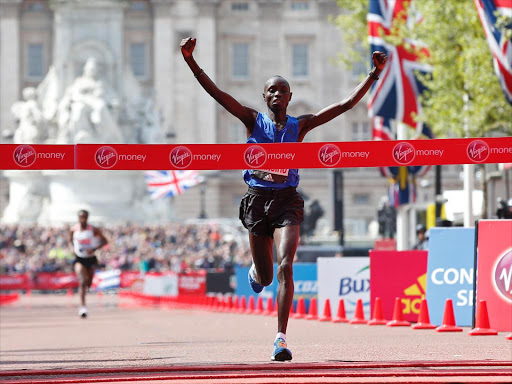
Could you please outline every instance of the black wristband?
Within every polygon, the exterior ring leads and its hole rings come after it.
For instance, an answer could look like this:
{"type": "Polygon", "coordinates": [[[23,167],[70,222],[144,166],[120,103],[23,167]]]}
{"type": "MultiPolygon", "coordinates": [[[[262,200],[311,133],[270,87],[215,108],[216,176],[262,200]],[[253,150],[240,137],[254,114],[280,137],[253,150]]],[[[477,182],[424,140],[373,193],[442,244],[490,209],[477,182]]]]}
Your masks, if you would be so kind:
{"type": "Polygon", "coordinates": [[[378,75],[376,75],[374,70],[371,70],[369,73],[369,75],[372,79],[376,80],[380,80],[379,79],[378,75]]]}
{"type": "Polygon", "coordinates": [[[196,79],[203,74],[204,74],[204,70],[202,68],[201,71],[196,75],[194,75],[196,79]]]}

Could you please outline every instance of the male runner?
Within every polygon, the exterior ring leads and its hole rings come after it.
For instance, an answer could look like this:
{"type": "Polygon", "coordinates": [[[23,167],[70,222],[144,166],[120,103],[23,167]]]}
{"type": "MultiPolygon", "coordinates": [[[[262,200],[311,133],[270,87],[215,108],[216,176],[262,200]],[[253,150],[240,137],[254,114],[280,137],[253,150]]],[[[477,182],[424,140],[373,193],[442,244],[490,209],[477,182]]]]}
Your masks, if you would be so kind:
{"type": "MultiPolygon", "coordinates": [[[[244,226],[248,229],[253,262],[248,278],[252,289],[257,293],[261,292],[264,286],[270,285],[273,279],[273,243],[275,239],[277,253],[277,277],[279,282],[277,295],[278,309],[278,331],[271,360],[283,361],[292,359],[292,354],[286,343],[286,329],[294,291],[292,264],[299,240],[299,226],[303,219],[304,202],[296,190],[299,180],[298,169],[290,169],[283,172],[274,172],[282,170],[244,170],[244,179],[249,188],[240,204],[240,218],[244,226]]],[[[326,123],[355,106],[370,88],[384,67],[388,57],[382,52],[373,52],[373,62],[375,66],[364,81],[355,88],[347,98],[338,103],[333,104],[315,114],[302,115],[296,118],[287,115],[286,110],[292,96],[289,83],[282,76],[273,76],[267,80],[264,86],[263,98],[267,106],[267,113],[260,113],[249,107],[242,105],[230,95],[220,90],[198,65],[192,55],[196,44],[196,39],[186,38],[181,41],[181,49],[183,57],[201,86],[221,105],[229,112],[242,121],[245,126],[249,143],[302,142],[306,134],[314,128],[326,123]]]]}
{"type": "Polygon", "coordinates": [[[74,269],[79,281],[79,289],[81,304],[79,311],[79,316],[83,318],[87,317],[87,312],[85,298],[86,290],[91,287],[94,274],[94,270],[98,263],[98,261],[94,253],[109,242],[106,239],[99,229],[92,226],[87,223],[89,212],[85,210],[78,211],[78,223],[74,225],[70,232],[70,241],[73,247],[75,256],[74,265],[74,269]]]}

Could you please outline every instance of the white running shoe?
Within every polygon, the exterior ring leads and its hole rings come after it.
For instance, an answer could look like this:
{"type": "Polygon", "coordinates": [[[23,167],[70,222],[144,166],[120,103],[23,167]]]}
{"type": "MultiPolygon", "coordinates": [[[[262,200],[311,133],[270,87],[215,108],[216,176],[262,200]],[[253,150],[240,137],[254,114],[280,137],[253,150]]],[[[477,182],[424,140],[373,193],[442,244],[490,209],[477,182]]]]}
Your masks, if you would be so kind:
{"type": "Polygon", "coordinates": [[[80,307],[79,312],[78,312],[80,317],[82,318],[86,318],[88,313],[87,314],[87,310],[85,306],[81,306],[83,307],[80,307]]]}

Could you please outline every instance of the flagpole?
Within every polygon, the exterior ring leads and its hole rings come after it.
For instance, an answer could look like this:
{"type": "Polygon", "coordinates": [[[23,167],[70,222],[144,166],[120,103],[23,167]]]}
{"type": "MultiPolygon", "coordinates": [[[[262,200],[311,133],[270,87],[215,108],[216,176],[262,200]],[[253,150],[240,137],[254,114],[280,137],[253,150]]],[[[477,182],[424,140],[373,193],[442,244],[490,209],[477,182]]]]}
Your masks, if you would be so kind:
{"type": "MultiPolygon", "coordinates": [[[[473,227],[474,223],[473,208],[473,200],[474,178],[474,168],[473,164],[463,164],[463,171],[464,179],[463,183],[464,187],[464,200],[465,204],[464,211],[464,227],[473,227]]],[[[469,137],[469,130],[467,113],[468,105],[468,100],[469,98],[467,94],[464,94],[463,97],[464,104],[463,109],[465,113],[463,119],[464,117],[464,130],[467,137],[469,137]]]]}
{"type": "MultiPolygon", "coordinates": [[[[401,251],[405,250],[409,248],[408,236],[409,230],[409,219],[408,214],[409,208],[409,204],[401,204],[397,206],[396,225],[396,231],[397,237],[396,242],[397,250],[401,251]]],[[[407,140],[407,126],[403,123],[397,120],[397,140],[407,140]]]]}

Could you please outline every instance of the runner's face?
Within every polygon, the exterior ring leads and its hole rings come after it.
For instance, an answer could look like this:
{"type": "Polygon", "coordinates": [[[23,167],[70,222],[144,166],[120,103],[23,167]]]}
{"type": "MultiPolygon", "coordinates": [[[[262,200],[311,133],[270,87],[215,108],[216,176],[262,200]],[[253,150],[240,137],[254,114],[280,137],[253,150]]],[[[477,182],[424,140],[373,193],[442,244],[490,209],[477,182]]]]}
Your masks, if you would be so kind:
{"type": "Polygon", "coordinates": [[[264,90],[263,97],[268,108],[273,111],[280,110],[286,110],[287,107],[291,98],[292,93],[290,91],[290,87],[288,83],[285,79],[277,77],[267,79],[264,90]]]}
{"type": "Polygon", "coordinates": [[[84,213],[80,213],[78,217],[79,221],[81,225],[86,225],[87,223],[88,215],[84,213]]]}

